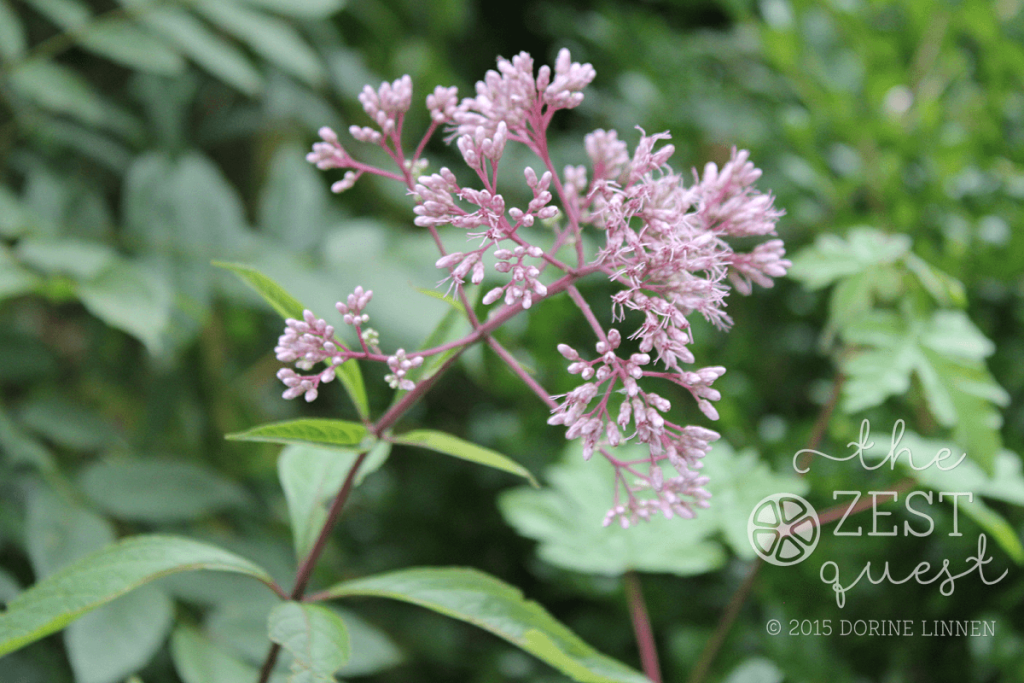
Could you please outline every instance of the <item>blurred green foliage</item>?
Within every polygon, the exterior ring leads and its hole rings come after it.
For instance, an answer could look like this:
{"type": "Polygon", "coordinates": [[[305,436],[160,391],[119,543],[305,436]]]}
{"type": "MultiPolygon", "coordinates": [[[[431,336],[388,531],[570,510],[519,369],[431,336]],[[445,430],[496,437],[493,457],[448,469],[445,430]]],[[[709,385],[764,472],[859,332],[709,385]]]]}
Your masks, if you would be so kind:
{"type": "MultiPolygon", "coordinates": [[[[709,455],[716,504],[704,519],[653,524],[636,535],[599,527],[605,498],[596,462],[581,464],[540,404],[490,352],[473,351],[402,423],[442,430],[510,457],[545,480],[545,490],[500,492],[517,484],[515,477],[402,445],[358,487],[314,577],[316,586],[413,565],[465,565],[484,570],[522,589],[599,650],[635,667],[638,662],[619,573],[640,570],[667,681],[686,680],[750,564],[750,550],[737,540],[753,503],[789,474],[839,376],[845,377],[821,450],[845,455],[866,416],[883,446],[897,418],[924,458],[946,445],[971,457],[952,479],[816,461],[802,485],[819,511],[836,504],[834,490],[887,490],[910,474],[926,489],[976,491],[953,538],[953,507],[931,505],[937,532],[926,537],[823,538],[816,552],[848,568],[889,560],[900,577],[922,560],[960,564],[980,529],[991,535],[997,585],[963,579],[948,598],[931,586],[858,585],[840,613],[812,561],[788,568],[764,567],[709,673],[714,681],[1024,681],[1024,585],[1018,565],[1024,520],[1020,457],[1024,444],[1024,8],[1019,0],[766,0],[526,2],[370,0],[202,0],[186,3],[139,0],[0,0],[0,600],[11,601],[23,588],[117,537],[158,530],[212,542],[259,563],[286,588],[294,573],[294,548],[310,542],[288,532],[322,516],[322,501],[291,474],[278,445],[229,442],[222,437],[273,420],[307,417],[359,418],[343,391],[325,391],[312,407],[281,401],[272,350],[281,320],[215,260],[253,264],[322,316],[357,283],[374,290],[374,324],[397,346],[418,346],[451,309],[422,292],[437,281],[429,237],[412,227],[409,197],[394,186],[368,178],[340,198],[302,157],[318,127],[364,123],[356,96],[364,84],[411,74],[420,99],[437,84],[456,84],[465,95],[499,55],[528,51],[545,63],[564,45],[599,72],[582,107],[556,121],[555,165],[583,163],[581,134],[598,127],[672,132],[678,168],[725,160],[732,145],[749,148],[786,215],[779,230],[796,262],[792,278],[731,305],[736,327],[728,336],[697,324],[695,356],[730,369],[720,382],[723,445],[709,455]],[[996,619],[992,639],[788,637],[789,619],[996,619]],[[787,626],[780,637],[764,631],[771,617],[787,626]],[[302,523],[290,497],[308,503],[302,523]]],[[[0,659],[3,683],[113,683],[136,673],[147,683],[248,675],[265,655],[268,611],[275,605],[236,576],[197,574],[166,578],[90,614],[63,633],[0,659]]],[[[340,675],[375,681],[557,681],[565,678],[489,634],[405,605],[357,599],[341,612],[354,653],[340,675]]],[[[573,387],[555,344],[592,344],[565,301],[552,300],[498,334],[553,394],[573,387]]],[[[368,405],[376,415],[392,401],[379,368],[365,367],[368,405]]],[[[427,151],[435,169],[456,157],[435,143],[427,151]]],[[[408,128],[424,128],[427,110],[413,106],[408,128]]],[[[594,281],[586,293],[601,297],[608,285],[594,281]]],[[[900,503],[892,521],[914,520],[900,503]]]]}

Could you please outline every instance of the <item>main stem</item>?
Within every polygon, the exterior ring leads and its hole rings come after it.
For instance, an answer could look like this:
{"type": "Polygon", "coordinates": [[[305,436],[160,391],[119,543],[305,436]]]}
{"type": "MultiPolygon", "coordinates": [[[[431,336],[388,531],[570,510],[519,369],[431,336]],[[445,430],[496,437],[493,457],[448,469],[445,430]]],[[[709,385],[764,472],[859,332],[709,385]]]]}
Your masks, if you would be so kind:
{"type": "MultiPolygon", "coordinates": [[[[331,532],[349,496],[359,469],[365,460],[369,451],[364,451],[356,459],[350,468],[340,490],[333,500],[326,519],[313,546],[300,565],[297,571],[295,584],[289,598],[296,601],[303,597],[313,570],[328,541],[331,532]]],[[[267,683],[275,665],[280,651],[280,644],[272,643],[261,669],[258,683],[267,683]]]]}
{"type": "Polygon", "coordinates": [[[639,578],[635,572],[631,570],[624,575],[625,589],[634,631],[638,646],[643,670],[646,676],[654,683],[661,683],[662,681],[656,645],[639,578]]]}

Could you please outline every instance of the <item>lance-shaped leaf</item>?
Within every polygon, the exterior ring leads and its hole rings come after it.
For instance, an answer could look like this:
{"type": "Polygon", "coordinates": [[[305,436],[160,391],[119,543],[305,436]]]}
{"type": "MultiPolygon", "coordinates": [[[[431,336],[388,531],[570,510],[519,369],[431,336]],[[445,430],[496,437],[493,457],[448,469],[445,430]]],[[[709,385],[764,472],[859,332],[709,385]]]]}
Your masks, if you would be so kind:
{"type": "Polygon", "coordinates": [[[350,658],[350,645],[348,632],[344,622],[338,615],[323,607],[295,602],[286,602],[274,608],[268,617],[268,629],[270,640],[279,644],[294,657],[290,683],[335,683],[334,675],[350,658]]]}
{"type": "Polygon", "coordinates": [[[372,596],[389,598],[418,605],[487,630],[544,661],[575,680],[587,683],[649,683],[648,679],[625,665],[597,652],[537,603],[526,600],[519,590],[485,573],[465,568],[415,568],[355,580],[339,584],[325,592],[329,597],[372,596]]]}
{"type": "MultiPolygon", "coordinates": [[[[213,265],[229,270],[234,273],[256,292],[280,315],[286,319],[303,320],[304,306],[276,282],[253,267],[242,264],[214,261],[213,265]]],[[[360,416],[366,419],[370,413],[365,386],[359,366],[356,362],[351,360],[335,367],[336,374],[352,400],[360,416]]]]}
{"type": "Polygon", "coordinates": [[[526,478],[534,487],[539,487],[537,481],[527,469],[509,458],[497,452],[458,438],[446,433],[430,430],[415,430],[392,438],[393,443],[416,446],[508,472],[526,478]]]}
{"type": "Polygon", "coordinates": [[[0,656],[62,629],[78,617],[146,583],[163,576],[188,570],[209,570],[231,572],[250,576],[269,585],[273,580],[262,568],[243,558],[213,546],[179,537],[151,535],[135,537],[106,547],[69,565],[17,596],[0,616],[0,656]]]}
{"type": "Polygon", "coordinates": [[[308,418],[262,425],[243,432],[229,434],[226,438],[230,440],[291,444],[295,443],[332,446],[368,448],[372,446],[373,439],[366,427],[358,423],[340,420],[308,418]]]}

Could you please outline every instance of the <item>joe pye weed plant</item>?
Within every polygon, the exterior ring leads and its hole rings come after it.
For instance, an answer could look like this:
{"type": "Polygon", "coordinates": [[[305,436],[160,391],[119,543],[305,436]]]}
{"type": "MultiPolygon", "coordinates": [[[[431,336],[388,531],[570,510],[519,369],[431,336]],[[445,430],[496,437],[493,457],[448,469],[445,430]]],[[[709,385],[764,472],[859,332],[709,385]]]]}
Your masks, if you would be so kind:
{"type": "MultiPolygon", "coordinates": [[[[0,617],[0,655],[61,629],[74,619],[149,581],[174,572],[202,569],[244,573],[267,585],[282,601],[268,614],[269,651],[258,673],[237,660],[217,675],[197,664],[182,641],[172,648],[179,673],[187,681],[269,680],[285,671],[277,666],[282,649],[288,656],[289,681],[330,681],[351,655],[346,621],[320,603],[349,596],[380,596],[413,603],[487,629],[579,681],[643,681],[644,676],[597,652],[517,590],[479,571],[457,568],[415,568],[356,579],[310,593],[311,574],[358,478],[384,463],[391,444],[413,445],[533,479],[521,465],[493,451],[433,429],[394,430],[403,416],[471,346],[485,343],[552,412],[548,422],[579,443],[584,457],[610,463],[615,488],[606,515],[586,522],[627,528],[661,515],[684,525],[712,503],[702,467],[720,435],[705,425],[717,420],[715,383],[727,369],[701,363],[691,351],[694,314],[725,331],[734,323],[725,310],[729,292],[770,286],[791,266],[775,227],[782,213],[756,184],[761,174],[744,151],[734,150],[727,163],[690,174],[672,170],[669,134],[639,132],[632,151],[616,131],[595,130],[582,140],[590,165],[556,168],[547,135],[555,112],[579,106],[596,72],[561,50],[553,66],[536,67],[527,53],[503,60],[477,84],[475,96],[460,100],[456,88],[437,87],[426,99],[431,124],[413,148],[405,145],[403,127],[414,96],[410,77],[364,89],[359,98],[371,123],[348,130],[355,143],[379,147],[394,164],[384,168],[361,161],[356,146],[325,127],[307,159],[325,172],[344,171],[331,190],[342,193],[369,173],[404,185],[414,205],[415,225],[431,234],[437,250],[433,256],[451,312],[421,349],[395,348],[373,328],[373,292],[355,283],[333,313],[307,310],[269,278],[248,266],[224,262],[287,319],[276,349],[284,398],[314,401],[328,383],[340,383],[362,420],[301,419],[259,426],[229,439],[335,447],[357,452],[325,514],[304,517],[295,510],[310,503],[288,496],[299,558],[293,587],[285,591],[263,568],[217,547],[173,536],[137,536],[114,544],[69,566],[17,597],[0,617]],[[493,334],[504,324],[558,296],[569,297],[594,336],[591,348],[556,347],[580,385],[563,395],[552,396],[493,334]],[[381,415],[371,414],[359,363],[384,363],[395,400],[381,415]],[[424,149],[437,133],[456,143],[467,168],[428,173],[424,149]],[[690,392],[702,418],[694,425],[663,394],[674,385],[690,392]],[[576,285],[586,278],[606,278],[616,288],[609,300],[588,302],[576,285]],[[535,160],[523,169],[501,162],[512,145],[523,145],[535,160]],[[596,307],[611,308],[613,327],[601,324],[596,307]],[[464,317],[469,333],[451,338],[458,316],[464,317]],[[530,197],[524,205],[515,205],[520,193],[530,197]]],[[[650,636],[639,619],[637,629],[646,677],[660,680],[650,636]]],[[[294,482],[299,465],[281,462],[282,482],[294,482]]]]}

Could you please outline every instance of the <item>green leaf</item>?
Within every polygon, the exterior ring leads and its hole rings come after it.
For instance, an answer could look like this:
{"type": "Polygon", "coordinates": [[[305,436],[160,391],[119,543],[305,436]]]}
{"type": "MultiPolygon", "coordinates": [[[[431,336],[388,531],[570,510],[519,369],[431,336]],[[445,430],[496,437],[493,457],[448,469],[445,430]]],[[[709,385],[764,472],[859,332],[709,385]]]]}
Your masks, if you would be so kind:
{"type": "MultiPolygon", "coordinates": [[[[318,448],[313,446],[292,444],[283,450],[278,460],[278,473],[287,502],[296,555],[300,559],[307,555],[327,517],[327,505],[336,495],[342,486],[345,478],[358,456],[358,451],[318,448]]],[[[357,473],[354,483],[358,485],[368,475],[383,465],[390,451],[391,443],[379,442],[371,451],[357,473]]]]}
{"type": "Polygon", "coordinates": [[[782,683],[785,677],[782,671],[771,660],[760,657],[756,657],[747,660],[734,668],[721,683],[782,683]]]}
{"type": "Polygon", "coordinates": [[[303,320],[304,307],[285,290],[273,280],[254,268],[243,264],[214,261],[212,265],[229,270],[234,273],[262,297],[282,318],[288,319],[303,320]]]}
{"type": "Polygon", "coordinates": [[[26,45],[24,28],[17,14],[6,0],[0,0],[0,57],[9,60],[18,57],[24,52],[26,45]]]}
{"type": "Polygon", "coordinates": [[[81,403],[77,403],[60,396],[39,396],[20,405],[17,414],[22,424],[52,442],[71,449],[87,451],[101,449],[117,442],[117,433],[104,418],[81,403]]]}
{"type": "MultiPolygon", "coordinates": [[[[214,261],[213,265],[232,271],[262,297],[282,318],[302,320],[305,308],[277,283],[253,267],[242,264],[214,261]]],[[[351,360],[335,367],[336,375],[355,405],[360,416],[366,419],[369,414],[368,398],[360,369],[355,361],[351,360]]]]}
{"type": "Polygon", "coordinates": [[[113,526],[105,519],[68,501],[47,489],[37,489],[28,499],[25,528],[27,552],[37,581],[49,576],[68,564],[90,554],[114,541],[115,537],[113,526]]]}
{"type": "Polygon", "coordinates": [[[161,590],[147,585],[131,592],[85,615],[70,625],[64,634],[69,660],[77,683],[113,683],[122,681],[129,675],[143,668],[161,648],[173,622],[173,603],[161,590]]]}
{"type": "MultiPolygon", "coordinates": [[[[171,654],[176,671],[184,683],[252,683],[257,680],[259,672],[256,668],[221,650],[199,632],[191,627],[181,626],[174,630],[171,641],[171,654]]],[[[282,677],[272,676],[271,681],[280,683],[282,677]]]]}
{"type": "MultiPolygon", "coordinates": [[[[1000,451],[994,459],[991,475],[980,464],[968,457],[955,466],[951,466],[966,452],[951,441],[927,439],[907,430],[900,439],[897,450],[905,448],[913,458],[916,468],[911,466],[909,455],[903,454],[898,462],[899,466],[922,485],[935,491],[976,493],[973,503],[961,497],[957,504],[959,509],[978,523],[1007,553],[1018,564],[1024,564],[1024,547],[1018,534],[1004,517],[984,504],[980,497],[991,498],[1024,507],[1024,468],[1019,455],[1006,450],[1000,451]],[[946,449],[952,455],[944,462],[943,469],[934,465],[919,470],[946,449]]],[[[875,439],[875,447],[865,450],[865,457],[879,460],[887,456],[892,447],[891,438],[875,439]]]]}
{"type": "Polygon", "coordinates": [[[389,598],[418,605],[487,630],[535,656],[578,681],[589,683],[650,683],[645,677],[626,666],[597,652],[535,602],[525,600],[520,591],[491,576],[473,569],[455,568],[416,568],[369,577],[339,584],[326,591],[330,597],[373,596],[389,598]]]}
{"type": "Polygon", "coordinates": [[[864,271],[880,264],[891,263],[909,253],[912,241],[905,235],[890,235],[871,228],[862,227],[851,230],[845,239],[831,234],[820,235],[813,245],[805,248],[795,255],[788,275],[802,282],[809,289],[820,289],[839,279],[864,271]]]}
{"type": "Polygon", "coordinates": [[[325,187],[322,176],[312,165],[305,161],[303,148],[296,144],[282,144],[274,154],[267,172],[267,178],[260,194],[259,213],[259,223],[262,233],[273,236],[282,243],[296,250],[305,251],[315,249],[322,241],[329,205],[329,193],[325,187]]]}
{"type": "Polygon", "coordinates": [[[89,242],[72,238],[64,238],[58,241],[28,238],[18,242],[16,252],[21,261],[47,274],[59,273],[69,275],[77,279],[86,280],[95,278],[114,263],[117,258],[116,252],[106,245],[96,242],[89,242]]]}
{"type": "Polygon", "coordinates": [[[527,479],[534,487],[539,487],[537,481],[527,469],[509,458],[497,452],[477,445],[446,433],[432,430],[416,430],[392,437],[393,443],[419,447],[511,473],[527,479]]]}
{"type": "Polygon", "coordinates": [[[844,362],[844,371],[848,378],[843,389],[843,411],[853,413],[879,405],[892,396],[903,396],[910,391],[912,375],[918,376],[928,409],[940,425],[953,429],[956,442],[968,452],[970,457],[989,469],[1001,446],[1000,428],[1003,420],[996,407],[1008,405],[1009,395],[995,381],[982,360],[994,351],[994,345],[973,324],[963,311],[939,310],[926,320],[914,319],[909,322],[892,312],[873,312],[845,329],[843,335],[845,342],[865,347],[844,362]]]}
{"type": "Polygon", "coordinates": [[[181,73],[185,66],[185,61],[178,52],[144,28],[130,20],[121,18],[95,20],[76,36],[77,42],[85,49],[136,70],[164,75],[175,75],[181,73]]]}
{"type": "Polygon", "coordinates": [[[77,118],[87,124],[94,126],[103,125],[106,114],[106,107],[100,96],[89,83],[75,71],[67,67],[48,61],[33,59],[21,63],[10,73],[9,82],[15,92],[43,109],[77,118]]]}
{"type": "Polygon", "coordinates": [[[344,620],[328,609],[320,606],[293,602],[285,602],[272,609],[268,619],[268,632],[271,640],[293,655],[292,674],[288,681],[295,683],[335,683],[334,673],[350,659],[350,645],[348,632],[344,620]]]}
{"type": "MultiPolygon", "coordinates": [[[[265,593],[258,595],[243,596],[238,599],[218,604],[205,620],[205,629],[216,642],[229,646],[233,651],[253,662],[259,662],[265,657],[267,649],[267,617],[269,612],[280,603],[275,596],[265,593]]],[[[351,611],[329,606],[330,610],[343,620],[348,631],[351,645],[351,659],[336,673],[340,676],[362,676],[377,673],[401,663],[402,659],[401,653],[388,636],[351,611]]]]}
{"type": "Polygon", "coordinates": [[[204,570],[232,572],[247,575],[269,585],[272,579],[264,570],[247,560],[213,546],[183,538],[153,535],[134,537],[109,546],[77,561],[20,594],[0,616],[0,656],[8,653],[60,630],[82,615],[156,578],[181,571],[204,570]]]}
{"type": "Polygon", "coordinates": [[[181,9],[164,6],[157,6],[146,0],[128,0],[128,4],[137,9],[138,19],[178,48],[197,64],[219,79],[248,95],[256,95],[263,88],[263,78],[243,53],[231,44],[223,40],[193,16],[181,9]]]}
{"type": "Polygon", "coordinates": [[[11,298],[34,291],[40,285],[40,277],[21,267],[4,244],[0,246],[0,300],[11,298]]]}
{"type": "Polygon", "coordinates": [[[69,30],[80,28],[88,22],[92,15],[89,7],[75,0],[28,0],[28,3],[62,29],[69,30]]]}
{"type": "Polygon", "coordinates": [[[164,349],[163,335],[171,320],[172,291],[157,273],[127,261],[119,261],[102,272],[97,278],[79,284],[78,295],[84,306],[94,315],[112,327],[122,330],[143,342],[152,354],[159,355],[164,349]]]}
{"type": "Polygon", "coordinates": [[[415,290],[420,293],[435,299],[445,302],[460,314],[465,314],[465,308],[461,302],[450,296],[444,294],[435,290],[416,287],[415,290]]]}
{"type": "Polygon", "coordinates": [[[310,418],[261,425],[246,431],[227,435],[227,439],[231,440],[290,444],[294,443],[331,446],[354,447],[364,450],[372,445],[374,441],[366,427],[358,423],[339,420],[310,418]]]}
{"type": "Polygon", "coordinates": [[[305,0],[296,3],[292,0],[242,0],[247,4],[269,10],[282,15],[294,17],[298,19],[323,19],[341,10],[346,5],[346,0],[305,0]]]}
{"type": "Polygon", "coordinates": [[[240,506],[248,500],[245,491],[234,482],[203,465],[177,460],[155,458],[139,459],[122,457],[94,463],[83,470],[79,480],[80,487],[98,508],[118,519],[154,523],[184,521],[199,518],[227,508],[240,506]]]}
{"type": "Polygon", "coordinates": [[[325,73],[319,57],[288,23],[247,9],[231,0],[204,0],[196,4],[196,9],[212,23],[245,43],[249,48],[286,72],[315,87],[323,82],[325,73]]]}
{"type": "MultiPolygon", "coordinates": [[[[545,477],[550,485],[539,491],[521,487],[501,494],[498,505],[504,517],[521,534],[540,542],[537,552],[542,561],[570,570],[616,577],[630,570],[686,576],[714,571],[723,565],[727,555],[715,537],[721,534],[736,554],[747,560],[754,555],[746,536],[747,515],[765,495],[786,491],[805,493],[808,484],[791,475],[776,475],[751,450],[737,454],[725,442],[717,441],[703,462],[710,481],[705,487],[712,493],[712,505],[691,520],[667,519],[659,515],[625,530],[616,524],[603,528],[602,521],[614,501],[615,483],[613,467],[601,456],[584,462],[579,446],[568,446],[560,463],[546,470],[545,477]]],[[[630,444],[616,448],[616,456],[630,461],[648,456],[646,446],[630,444]]],[[[663,469],[666,477],[672,477],[674,471],[667,464],[663,469]]]]}

